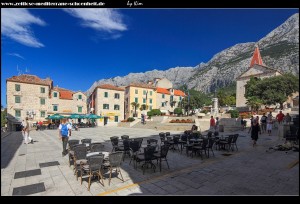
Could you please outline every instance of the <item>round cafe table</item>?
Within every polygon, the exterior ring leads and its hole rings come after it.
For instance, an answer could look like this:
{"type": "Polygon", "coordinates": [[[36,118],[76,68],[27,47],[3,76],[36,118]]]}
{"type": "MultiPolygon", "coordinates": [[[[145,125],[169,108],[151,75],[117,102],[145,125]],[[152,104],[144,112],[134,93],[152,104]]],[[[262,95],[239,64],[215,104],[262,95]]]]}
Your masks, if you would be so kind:
{"type": "Polygon", "coordinates": [[[108,159],[109,157],[109,152],[102,151],[104,152],[92,152],[87,154],[86,157],[89,157],[95,155],[103,154],[104,155],[104,159],[108,159]]]}

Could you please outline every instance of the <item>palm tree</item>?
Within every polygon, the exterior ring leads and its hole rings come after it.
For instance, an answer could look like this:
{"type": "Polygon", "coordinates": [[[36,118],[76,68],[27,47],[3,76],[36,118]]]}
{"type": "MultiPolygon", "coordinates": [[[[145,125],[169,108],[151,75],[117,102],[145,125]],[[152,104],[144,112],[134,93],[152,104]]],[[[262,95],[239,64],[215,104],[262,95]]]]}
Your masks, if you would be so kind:
{"type": "Polygon", "coordinates": [[[141,111],[146,110],[148,109],[148,105],[144,104],[142,104],[140,108],[141,111]]]}
{"type": "Polygon", "coordinates": [[[251,113],[252,115],[253,111],[258,111],[259,107],[263,104],[262,100],[254,96],[252,97],[248,97],[246,104],[251,108],[251,113]]]}
{"type": "Polygon", "coordinates": [[[135,110],[134,116],[132,117],[136,117],[137,116],[136,111],[137,107],[138,109],[140,105],[141,104],[134,102],[131,103],[132,106],[135,110]]]}

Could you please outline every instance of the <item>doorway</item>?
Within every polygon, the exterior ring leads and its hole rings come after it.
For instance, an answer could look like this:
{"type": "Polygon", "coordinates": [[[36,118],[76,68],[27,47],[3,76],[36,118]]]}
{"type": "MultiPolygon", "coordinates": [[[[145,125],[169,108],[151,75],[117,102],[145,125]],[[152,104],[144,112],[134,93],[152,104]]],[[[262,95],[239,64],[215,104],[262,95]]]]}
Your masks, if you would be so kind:
{"type": "Polygon", "coordinates": [[[104,126],[107,125],[108,121],[108,117],[104,117],[104,126]]]}

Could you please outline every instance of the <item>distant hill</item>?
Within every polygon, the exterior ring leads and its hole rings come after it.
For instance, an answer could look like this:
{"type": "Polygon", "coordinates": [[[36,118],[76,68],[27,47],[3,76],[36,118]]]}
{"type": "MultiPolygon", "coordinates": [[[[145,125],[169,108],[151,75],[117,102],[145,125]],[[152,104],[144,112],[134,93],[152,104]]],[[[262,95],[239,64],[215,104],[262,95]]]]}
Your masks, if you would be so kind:
{"type": "Polygon", "coordinates": [[[299,14],[297,13],[292,16],[283,23],[257,42],[249,42],[237,44],[218,53],[207,63],[201,63],[195,67],[181,67],[171,68],[164,71],[154,70],[143,73],[130,73],[123,77],[118,76],[110,79],[101,79],[93,84],[86,92],[88,96],[97,85],[106,83],[121,86],[128,85],[132,82],[146,82],[158,77],[165,77],[171,81],[175,87],[178,87],[185,83],[191,88],[208,93],[213,91],[218,88],[230,85],[242,73],[249,67],[251,58],[254,50],[254,46],[258,43],[263,61],[266,66],[280,70],[283,72],[291,72],[296,75],[299,75],[299,14]]]}

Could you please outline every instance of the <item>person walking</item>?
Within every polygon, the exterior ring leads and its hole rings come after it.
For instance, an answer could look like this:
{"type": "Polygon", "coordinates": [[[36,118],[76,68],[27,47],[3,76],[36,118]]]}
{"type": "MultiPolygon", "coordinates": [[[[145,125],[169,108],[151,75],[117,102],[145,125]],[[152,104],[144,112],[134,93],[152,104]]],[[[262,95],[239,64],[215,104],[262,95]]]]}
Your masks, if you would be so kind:
{"type": "Polygon", "coordinates": [[[273,121],[272,116],[270,113],[267,118],[267,132],[269,136],[271,136],[273,121]]]}
{"type": "Polygon", "coordinates": [[[215,126],[216,124],[215,120],[213,116],[211,116],[210,123],[210,131],[214,131],[215,130],[215,126]]]}
{"type": "Polygon", "coordinates": [[[21,126],[22,130],[21,128],[22,132],[23,139],[25,142],[25,127],[26,125],[25,120],[22,120],[21,126]]]}
{"type": "Polygon", "coordinates": [[[276,119],[278,122],[278,124],[282,124],[280,123],[282,122],[285,115],[281,112],[283,111],[278,111],[280,112],[276,115],[276,119]]]}
{"type": "Polygon", "coordinates": [[[254,117],[252,115],[250,118],[250,127],[248,132],[249,134],[252,130],[253,123],[254,117]]]}
{"type": "Polygon", "coordinates": [[[30,130],[29,122],[28,121],[28,117],[26,117],[26,120],[24,128],[25,135],[24,144],[32,143],[33,145],[33,139],[29,136],[30,130]]]}
{"type": "Polygon", "coordinates": [[[267,117],[264,112],[260,120],[261,124],[261,129],[262,133],[265,133],[266,131],[267,121],[267,117]]]}
{"type": "Polygon", "coordinates": [[[256,120],[258,119],[254,119],[253,122],[253,124],[251,130],[251,136],[253,143],[253,147],[255,146],[258,139],[259,125],[258,121],[256,120]]]}
{"type": "Polygon", "coordinates": [[[286,117],[285,115],[284,120],[286,124],[290,124],[292,120],[291,115],[290,117],[289,113],[286,113],[286,117]]]}
{"type": "Polygon", "coordinates": [[[71,135],[71,132],[72,128],[69,123],[66,123],[66,119],[62,119],[62,123],[59,126],[59,137],[62,141],[63,148],[62,155],[63,156],[64,156],[68,153],[66,148],[67,146],[68,140],[71,135]]]}
{"type": "Polygon", "coordinates": [[[215,131],[215,132],[219,132],[219,117],[216,117],[215,131]]]}

